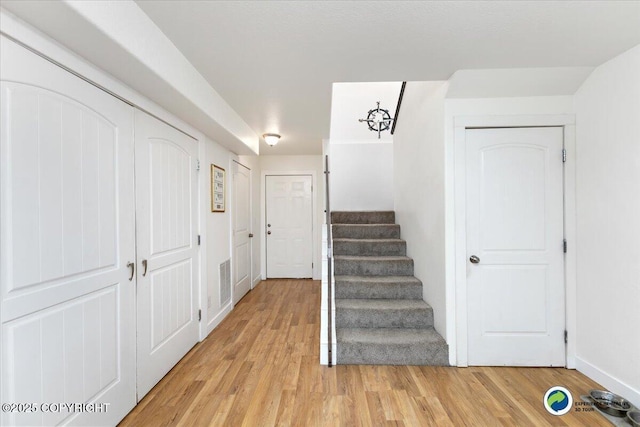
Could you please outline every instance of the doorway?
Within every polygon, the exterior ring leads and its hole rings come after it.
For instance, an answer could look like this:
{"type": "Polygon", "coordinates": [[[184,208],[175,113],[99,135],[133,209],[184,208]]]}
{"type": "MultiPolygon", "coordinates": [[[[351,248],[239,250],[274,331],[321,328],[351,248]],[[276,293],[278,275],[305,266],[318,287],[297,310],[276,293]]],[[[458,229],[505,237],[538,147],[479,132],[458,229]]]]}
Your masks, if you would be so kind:
{"type": "Polygon", "coordinates": [[[233,301],[234,305],[238,303],[243,296],[251,289],[251,270],[252,260],[251,239],[253,236],[251,232],[251,196],[250,192],[251,170],[247,167],[234,161],[232,165],[233,195],[232,229],[233,237],[233,256],[232,260],[233,268],[232,280],[233,282],[233,301]]]}
{"type": "Polygon", "coordinates": [[[466,298],[468,365],[542,366],[565,366],[565,272],[563,248],[564,230],[563,127],[524,127],[516,128],[466,129],[466,298]]]}
{"type": "Polygon", "coordinates": [[[137,392],[140,399],[197,343],[199,326],[197,293],[198,287],[198,247],[195,233],[197,221],[197,142],[179,131],[136,109],[135,116],[136,235],[137,257],[140,265],[137,278],[137,392]]]}
{"type": "Polygon", "coordinates": [[[313,269],[313,252],[312,247],[313,225],[312,175],[266,175],[265,180],[266,227],[265,231],[267,267],[266,274],[268,278],[311,278],[313,269]]]}

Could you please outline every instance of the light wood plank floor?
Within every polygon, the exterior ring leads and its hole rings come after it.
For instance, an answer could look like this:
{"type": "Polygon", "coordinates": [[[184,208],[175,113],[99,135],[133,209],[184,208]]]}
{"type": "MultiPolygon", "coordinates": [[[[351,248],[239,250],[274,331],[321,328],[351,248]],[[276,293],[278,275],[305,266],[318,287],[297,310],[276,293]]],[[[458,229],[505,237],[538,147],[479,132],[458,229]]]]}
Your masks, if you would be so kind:
{"type": "Polygon", "coordinates": [[[551,386],[562,385],[569,389],[576,399],[599,385],[574,370],[542,368],[457,368],[400,366],[339,366],[331,368],[318,365],[320,283],[308,280],[269,280],[262,282],[241,301],[232,312],[207,339],[193,348],[182,360],[140,403],[122,422],[121,426],[159,426],[170,425],[193,426],[387,426],[609,426],[605,419],[595,412],[573,412],[559,418],[548,414],[542,406],[543,393],[551,386]]]}

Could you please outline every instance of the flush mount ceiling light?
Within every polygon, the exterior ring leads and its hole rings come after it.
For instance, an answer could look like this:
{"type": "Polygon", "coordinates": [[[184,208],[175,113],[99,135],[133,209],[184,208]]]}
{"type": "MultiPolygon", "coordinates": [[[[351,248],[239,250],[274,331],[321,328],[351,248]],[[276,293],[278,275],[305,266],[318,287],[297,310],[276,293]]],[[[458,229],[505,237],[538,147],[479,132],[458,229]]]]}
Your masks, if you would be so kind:
{"type": "Polygon", "coordinates": [[[268,145],[270,146],[274,146],[280,141],[278,140],[282,137],[278,134],[272,133],[265,133],[264,135],[263,133],[263,138],[268,145]]]}

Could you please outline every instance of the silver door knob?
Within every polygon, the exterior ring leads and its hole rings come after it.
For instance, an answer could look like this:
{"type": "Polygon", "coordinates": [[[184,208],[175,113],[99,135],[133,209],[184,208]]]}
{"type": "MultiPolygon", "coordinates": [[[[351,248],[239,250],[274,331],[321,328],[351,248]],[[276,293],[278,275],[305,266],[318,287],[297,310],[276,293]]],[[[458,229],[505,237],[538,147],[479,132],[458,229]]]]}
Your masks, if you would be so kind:
{"type": "Polygon", "coordinates": [[[474,255],[472,255],[469,259],[471,263],[476,264],[478,264],[480,262],[480,258],[478,256],[474,255]]]}

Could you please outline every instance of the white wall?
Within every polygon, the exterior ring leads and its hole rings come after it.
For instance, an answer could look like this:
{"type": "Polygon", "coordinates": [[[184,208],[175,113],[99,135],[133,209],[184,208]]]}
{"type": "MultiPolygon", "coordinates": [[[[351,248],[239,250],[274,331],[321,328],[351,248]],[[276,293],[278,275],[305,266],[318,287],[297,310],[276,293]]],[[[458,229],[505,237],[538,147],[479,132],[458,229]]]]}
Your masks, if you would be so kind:
{"type": "Polygon", "coordinates": [[[251,170],[251,212],[252,218],[251,231],[254,235],[252,242],[252,288],[256,286],[262,278],[261,271],[261,229],[261,206],[260,201],[262,200],[260,158],[257,156],[239,156],[239,162],[251,170]]]}
{"type": "Polygon", "coordinates": [[[266,264],[265,219],[265,175],[276,173],[294,175],[303,173],[312,172],[315,177],[313,192],[313,205],[314,211],[313,234],[313,280],[321,280],[321,230],[324,219],[324,170],[323,157],[319,155],[299,156],[293,155],[291,156],[260,156],[261,181],[260,185],[261,189],[260,211],[261,215],[261,227],[254,232],[261,240],[261,264],[262,277],[266,279],[266,264]]]}
{"type": "Polygon", "coordinates": [[[550,96],[573,95],[593,70],[593,67],[561,67],[549,68],[539,67],[535,68],[476,69],[472,70],[460,70],[455,72],[449,80],[449,89],[447,93],[447,98],[488,98],[542,96],[550,96]]]}
{"type": "Polygon", "coordinates": [[[392,137],[389,130],[381,133],[381,139],[377,140],[379,134],[368,129],[367,124],[357,120],[367,118],[368,111],[376,108],[376,102],[380,100],[380,108],[388,110],[391,117],[395,116],[395,111],[398,100],[401,84],[400,82],[368,82],[366,83],[334,83],[332,91],[330,139],[332,144],[339,143],[351,143],[361,141],[391,141],[392,137]]]}
{"type": "Polygon", "coordinates": [[[369,130],[367,124],[357,121],[367,117],[368,111],[376,108],[376,102],[380,100],[380,108],[389,110],[390,117],[394,116],[401,86],[401,82],[370,82],[366,83],[334,83],[332,94],[330,141],[329,145],[331,190],[331,211],[350,210],[393,210],[393,139],[390,129],[381,133],[381,139],[378,139],[378,134],[369,130]]]}
{"type": "Polygon", "coordinates": [[[376,141],[372,143],[340,144],[330,144],[330,198],[332,211],[365,210],[394,210],[393,189],[393,164],[394,146],[392,142],[381,143],[376,141]]]}
{"type": "Polygon", "coordinates": [[[577,368],[612,390],[640,405],[640,280],[640,45],[598,67],[575,94],[577,149],[577,321],[577,368]]]}
{"type": "Polygon", "coordinates": [[[448,85],[447,82],[436,81],[434,82],[408,82],[405,91],[399,119],[394,136],[394,199],[397,223],[401,225],[401,237],[407,241],[407,254],[414,259],[415,276],[423,282],[423,299],[434,308],[434,327],[442,336],[447,337],[445,277],[445,241],[444,160],[445,156],[444,137],[444,99],[448,85]]]}
{"type": "Polygon", "coordinates": [[[206,298],[202,303],[203,314],[206,310],[207,332],[212,331],[233,308],[231,299],[224,304],[220,299],[220,289],[219,264],[231,258],[231,210],[232,206],[231,197],[231,162],[236,156],[215,142],[205,138],[203,142],[205,146],[204,156],[201,160],[201,168],[200,177],[205,187],[201,202],[202,209],[205,245],[206,250],[202,265],[206,269],[204,273],[205,281],[202,285],[206,288],[206,298]],[[211,163],[224,168],[226,172],[226,212],[211,212],[210,177],[211,163]]]}

